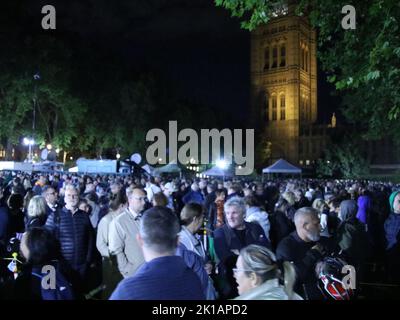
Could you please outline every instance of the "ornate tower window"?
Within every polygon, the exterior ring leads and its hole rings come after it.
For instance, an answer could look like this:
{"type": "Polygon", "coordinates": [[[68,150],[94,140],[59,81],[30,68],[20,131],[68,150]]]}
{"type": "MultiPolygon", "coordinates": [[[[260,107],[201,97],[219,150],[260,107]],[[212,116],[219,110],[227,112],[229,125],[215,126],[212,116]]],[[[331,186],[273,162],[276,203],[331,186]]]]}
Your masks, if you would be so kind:
{"type": "Polygon", "coordinates": [[[274,95],[272,97],[272,119],[273,121],[277,120],[277,97],[278,96],[274,95]]]}
{"type": "Polygon", "coordinates": [[[269,47],[266,47],[264,50],[264,70],[268,70],[270,65],[270,51],[269,47]]]}
{"type": "Polygon", "coordinates": [[[286,115],[285,100],[285,96],[283,93],[280,97],[280,120],[284,120],[286,119],[286,115]]]}
{"type": "Polygon", "coordinates": [[[285,67],[286,65],[286,51],[285,44],[283,44],[282,46],[281,44],[280,51],[280,67],[285,67]]]}
{"type": "Polygon", "coordinates": [[[272,52],[272,56],[273,60],[271,69],[272,68],[277,68],[278,64],[278,50],[276,46],[274,46],[272,52]]]}

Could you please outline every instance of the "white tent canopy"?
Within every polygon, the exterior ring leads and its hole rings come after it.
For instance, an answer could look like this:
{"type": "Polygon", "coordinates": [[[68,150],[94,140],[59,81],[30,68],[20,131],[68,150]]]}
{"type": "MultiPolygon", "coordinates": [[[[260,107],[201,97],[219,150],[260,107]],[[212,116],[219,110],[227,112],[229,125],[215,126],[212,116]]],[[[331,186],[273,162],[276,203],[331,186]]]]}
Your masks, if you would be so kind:
{"type": "Polygon", "coordinates": [[[232,174],[231,170],[225,169],[227,170],[224,170],[217,166],[215,166],[201,173],[204,175],[209,176],[232,176],[232,174]]]}
{"type": "Polygon", "coordinates": [[[174,161],[166,165],[154,169],[154,173],[158,174],[165,173],[180,173],[182,172],[182,168],[174,161]]]}
{"type": "Polygon", "coordinates": [[[301,174],[302,172],[301,168],[299,168],[291,164],[285,160],[284,159],[280,159],[275,162],[275,163],[268,167],[263,169],[262,172],[265,173],[278,173],[297,174],[301,174]]]}
{"type": "Polygon", "coordinates": [[[147,173],[152,174],[155,169],[155,168],[147,164],[143,166],[142,165],[142,169],[144,169],[147,173]]]}

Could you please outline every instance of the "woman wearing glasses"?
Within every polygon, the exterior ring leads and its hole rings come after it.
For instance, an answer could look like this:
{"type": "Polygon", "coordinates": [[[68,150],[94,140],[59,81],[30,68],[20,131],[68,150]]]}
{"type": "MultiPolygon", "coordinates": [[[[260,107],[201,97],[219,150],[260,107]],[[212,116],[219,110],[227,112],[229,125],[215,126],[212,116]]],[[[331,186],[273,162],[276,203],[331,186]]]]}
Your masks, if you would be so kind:
{"type": "Polygon", "coordinates": [[[302,298],[293,291],[293,287],[295,280],[295,271],[293,265],[289,262],[283,262],[284,276],[281,280],[281,272],[276,262],[275,255],[268,249],[262,246],[256,245],[249,245],[241,250],[236,264],[236,268],[232,270],[238,286],[238,290],[239,296],[234,300],[302,300],[302,298]],[[284,286],[279,282],[283,280],[284,286]]]}

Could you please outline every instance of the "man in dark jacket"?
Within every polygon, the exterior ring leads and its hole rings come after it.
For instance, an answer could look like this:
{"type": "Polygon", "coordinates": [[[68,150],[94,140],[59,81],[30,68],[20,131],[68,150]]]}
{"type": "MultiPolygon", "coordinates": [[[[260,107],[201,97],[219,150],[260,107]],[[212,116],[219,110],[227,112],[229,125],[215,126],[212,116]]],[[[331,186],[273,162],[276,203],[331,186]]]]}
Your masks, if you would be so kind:
{"type": "Polygon", "coordinates": [[[78,209],[79,195],[78,191],[73,185],[67,185],[65,192],[65,207],[52,213],[47,219],[46,226],[53,231],[61,246],[61,253],[67,264],[73,273],[76,281],[79,279],[86,285],[87,273],[90,266],[93,261],[94,239],[94,232],[88,215],[83,211],[78,209]]]}
{"type": "Polygon", "coordinates": [[[317,287],[317,280],[315,272],[315,268],[318,261],[321,260],[324,254],[332,250],[332,246],[326,238],[320,238],[320,222],[318,218],[318,212],[314,209],[310,207],[305,207],[296,211],[294,219],[296,230],[282,240],[278,245],[276,253],[278,261],[288,261],[293,263],[296,271],[296,282],[295,291],[302,295],[303,299],[320,299],[323,297],[317,287]]]}
{"type": "Polygon", "coordinates": [[[270,244],[264,233],[263,229],[258,224],[245,222],[246,205],[243,199],[239,197],[233,197],[225,203],[224,208],[226,219],[226,224],[215,230],[214,235],[215,251],[219,260],[218,271],[220,277],[223,284],[219,287],[222,298],[232,298],[238,295],[237,288],[232,269],[235,267],[239,252],[243,248],[251,244],[258,244],[270,248],[270,244]]]}
{"type": "Polygon", "coordinates": [[[178,243],[178,234],[180,230],[179,222],[177,216],[170,209],[163,207],[155,207],[148,210],[144,213],[140,223],[140,231],[138,237],[138,241],[142,249],[144,257],[146,262],[139,268],[133,276],[128,277],[121,281],[116,289],[111,296],[109,300],[204,300],[205,296],[199,278],[194,271],[189,268],[182,257],[176,255],[176,251],[178,243]]]}

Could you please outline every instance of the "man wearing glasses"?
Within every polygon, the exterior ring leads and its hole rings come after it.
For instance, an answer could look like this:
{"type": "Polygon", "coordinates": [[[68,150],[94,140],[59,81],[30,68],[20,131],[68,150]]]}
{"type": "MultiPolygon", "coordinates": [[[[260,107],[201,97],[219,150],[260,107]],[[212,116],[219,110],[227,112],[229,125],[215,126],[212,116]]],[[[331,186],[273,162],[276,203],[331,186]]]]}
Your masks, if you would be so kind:
{"type": "Polygon", "coordinates": [[[110,223],[109,236],[109,246],[110,254],[116,256],[117,260],[118,268],[124,278],[128,277],[134,274],[137,269],[144,263],[144,259],[142,251],[136,239],[139,229],[141,213],[144,210],[147,198],[146,194],[142,189],[130,187],[126,189],[126,193],[128,200],[128,207],[116,218],[110,223]]]}

